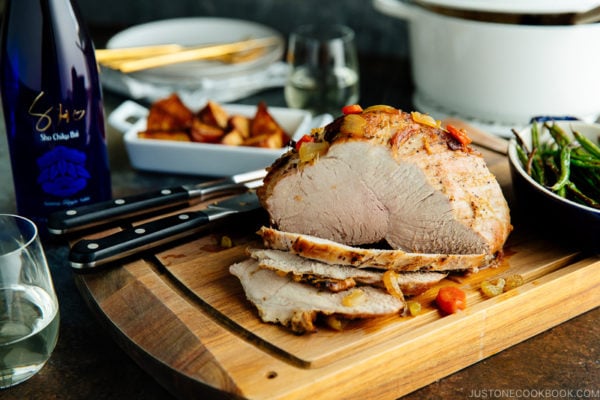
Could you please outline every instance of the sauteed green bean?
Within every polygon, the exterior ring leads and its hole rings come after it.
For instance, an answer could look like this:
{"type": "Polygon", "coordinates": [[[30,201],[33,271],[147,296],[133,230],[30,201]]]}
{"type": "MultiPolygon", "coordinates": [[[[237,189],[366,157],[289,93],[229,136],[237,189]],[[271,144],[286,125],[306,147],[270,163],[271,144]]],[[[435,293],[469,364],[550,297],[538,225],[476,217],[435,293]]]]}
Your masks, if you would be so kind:
{"type": "Polygon", "coordinates": [[[531,129],[531,150],[514,129],[513,133],[517,141],[517,153],[522,164],[528,174],[541,185],[560,196],[591,207],[600,209],[600,146],[579,132],[572,129],[571,135],[555,122],[534,123],[531,129]],[[546,130],[550,133],[551,139],[544,141],[540,140],[546,130]]]}

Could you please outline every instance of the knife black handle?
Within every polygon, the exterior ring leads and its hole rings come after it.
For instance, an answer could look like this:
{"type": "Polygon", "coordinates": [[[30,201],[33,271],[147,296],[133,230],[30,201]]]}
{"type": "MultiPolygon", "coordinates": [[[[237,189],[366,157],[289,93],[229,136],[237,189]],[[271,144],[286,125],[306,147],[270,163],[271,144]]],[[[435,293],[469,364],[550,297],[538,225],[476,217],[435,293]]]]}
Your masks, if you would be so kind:
{"type": "Polygon", "coordinates": [[[163,218],[115,233],[101,238],[80,240],[72,246],[69,256],[69,260],[72,267],[79,270],[93,268],[105,263],[117,260],[189,235],[207,226],[212,219],[211,210],[207,209],[203,211],[187,212],[163,218]]]}
{"type": "Polygon", "coordinates": [[[159,190],[97,203],[56,212],[49,216],[47,224],[47,228],[52,234],[60,235],[73,231],[88,228],[100,224],[105,224],[113,221],[125,216],[134,216],[148,213],[188,202],[190,198],[188,191],[183,187],[173,187],[159,190]]]}

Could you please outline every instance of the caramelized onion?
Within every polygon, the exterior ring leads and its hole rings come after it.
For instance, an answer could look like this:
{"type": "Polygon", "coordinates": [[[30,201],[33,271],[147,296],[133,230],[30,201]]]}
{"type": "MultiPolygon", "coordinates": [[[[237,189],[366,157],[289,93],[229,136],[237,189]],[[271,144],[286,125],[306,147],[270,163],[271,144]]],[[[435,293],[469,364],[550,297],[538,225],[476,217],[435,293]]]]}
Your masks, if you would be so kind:
{"type": "Polygon", "coordinates": [[[299,158],[301,162],[309,162],[313,160],[326,153],[329,147],[329,143],[325,142],[303,142],[299,149],[299,158]]]}
{"type": "Polygon", "coordinates": [[[366,297],[364,293],[361,289],[354,289],[347,295],[342,299],[342,305],[346,306],[347,307],[352,307],[364,302],[366,297]]]}
{"type": "Polygon", "coordinates": [[[407,306],[408,312],[411,316],[415,316],[421,313],[421,309],[422,309],[421,303],[417,301],[412,300],[407,302],[407,306]]]}
{"type": "Polygon", "coordinates": [[[493,281],[487,280],[482,282],[481,286],[481,290],[486,297],[494,297],[502,293],[505,285],[505,281],[503,278],[499,278],[493,281]]]}
{"type": "Polygon", "coordinates": [[[427,114],[423,114],[419,112],[413,111],[412,113],[411,111],[411,116],[414,122],[435,128],[440,128],[441,126],[441,121],[436,121],[434,118],[427,114]]]}
{"type": "Polygon", "coordinates": [[[524,284],[524,279],[521,275],[517,274],[515,274],[510,276],[505,279],[505,285],[503,290],[506,291],[513,289],[520,286],[524,284]]]}
{"type": "Polygon", "coordinates": [[[398,111],[397,109],[388,105],[375,105],[368,107],[363,111],[364,113],[369,112],[374,112],[381,111],[379,112],[397,113],[398,111]]]}
{"type": "Polygon", "coordinates": [[[398,282],[398,274],[392,270],[387,270],[383,275],[383,282],[388,293],[393,296],[402,301],[404,301],[404,296],[398,282]]]}
{"type": "Polygon", "coordinates": [[[333,329],[337,331],[342,331],[344,330],[346,326],[348,321],[337,317],[337,316],[332,315],[328,315],[325,319],[326,324],[332,329],[333,329]]]}
{"type": "Polygon", "coordinates": [[[363,135],[365,126],[366,126],[367,122],[360,114],[350,114],[345,116],[340,130],[341,133],[344,133],[356,135],[363,135]]]}

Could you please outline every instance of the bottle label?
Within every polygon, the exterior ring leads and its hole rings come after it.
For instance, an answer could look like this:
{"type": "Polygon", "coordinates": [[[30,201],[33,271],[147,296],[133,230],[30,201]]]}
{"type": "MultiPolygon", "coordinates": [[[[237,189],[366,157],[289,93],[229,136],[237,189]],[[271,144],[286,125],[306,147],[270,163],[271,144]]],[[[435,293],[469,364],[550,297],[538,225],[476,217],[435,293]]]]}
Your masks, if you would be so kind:
{"type": "Polygon", "coordinates": [[[91,174],[85,168],[86,154],[75,149],[68,148],[61,145],[54,148],[47,152],[37,159],[37,163],[40,170],[40,174],[37,181],[41,186],[43,191],[49,194],[60,197],[69,197],[84,189],[91,174]]]}
{"type": "Polygon", "coordinates": [[[72,196],[86,188],[88,181],[91,177],[90,173],[85,167],[87,158],[85,152],[66,146],[68,142],[79,139],[80,135],[79,129],[69,129],[68,127],[81,120],[85,117],[85,109],[68,109],[61,103],[55,106],[44,103],[44,92],[41,92],[34,100],[28,110],[29,114],[36,119],[35,128],[39,135],[40,142],[56,144],[36,160],[40,171],[37,182],[45,193],[62,198],[72,196]],[[68,129],[62,130],[63,126],[68,129]]]}

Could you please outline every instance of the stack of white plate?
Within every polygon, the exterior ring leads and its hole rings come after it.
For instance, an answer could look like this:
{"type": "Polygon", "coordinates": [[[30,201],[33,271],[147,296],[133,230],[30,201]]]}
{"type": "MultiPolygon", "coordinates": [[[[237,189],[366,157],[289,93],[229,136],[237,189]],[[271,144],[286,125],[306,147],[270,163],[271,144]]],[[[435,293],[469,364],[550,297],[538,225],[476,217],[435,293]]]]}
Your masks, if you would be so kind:
{"type": "Polygon", "coordinates": [[[105,88],[135,99],[156,100],[177,91],[189,103],[203,103],[208,99],[227,102],[237,100],[269,87],[276,87],[284,84],[287,67],[281,60],[285,44],[282,35],[269,27],[249,21],[219,18],[179,18],[157,21],[135,26],[118,33],[108,41],[107,48],[122,48],[166,44],[177,44],[185,46],[199,46],[238,41],[253,38],[274,37],[278,39],[277,44],[268,48],[260,57],[244,62],[227,64],[217,61],[193,61],[145,70],[127,74],[107,68],[102,68],[101,80],[105,88]]]}

